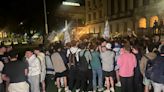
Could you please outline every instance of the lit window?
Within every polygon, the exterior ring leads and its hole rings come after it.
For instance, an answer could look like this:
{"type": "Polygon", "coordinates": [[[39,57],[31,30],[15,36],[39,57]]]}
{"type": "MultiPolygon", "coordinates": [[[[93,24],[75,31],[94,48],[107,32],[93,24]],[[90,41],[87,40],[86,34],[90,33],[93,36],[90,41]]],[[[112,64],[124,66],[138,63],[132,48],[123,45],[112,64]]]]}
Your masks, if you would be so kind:
{"type": "Polygon", "coordinates": [[[146,18],[141,18],[139,21],[139,28],[146,28],[146,18]]]}
{"type": "Polygon", "coordinates": [[[158,17],[156,16],[152,16],[150,19],[150,27],[153,27],[154,25],[155,20],[157,23],[158,21],[158,17]]]}

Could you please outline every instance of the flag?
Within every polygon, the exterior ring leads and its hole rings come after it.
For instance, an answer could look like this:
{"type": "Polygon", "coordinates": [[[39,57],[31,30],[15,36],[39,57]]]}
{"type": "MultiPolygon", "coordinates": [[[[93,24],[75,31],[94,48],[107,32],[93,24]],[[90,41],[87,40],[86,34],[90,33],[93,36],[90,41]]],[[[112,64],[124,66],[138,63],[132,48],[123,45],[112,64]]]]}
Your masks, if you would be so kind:
{"type": "Polygon", "coordinates": [[[69,42],[71,42],[70,33],[69,35],[68,29],[68,25],[67,20],[65,20],[65,24],[64,35],[64,40],[65,44],[69,42]]]}
{"type": "Polygon", "coordinates": [[[104,39],[109,39],[110,37],[109,32],[110,34],[110,28],[108,20],[106,20],[105,25],[103,36],[104,39]]]}
{"type": "Polygon", "coordinates": [[[50,41],[53,41],[57,33],[54,31],[52,31],[49,35],[47,39],[50,41]]]}
{"type": "Polygon", "coordinates": [[[71,42],[71,40],[69,32],[67,31],[68,30],[64,31],[64,38],[65,44],[69,42],[71,42]]]}

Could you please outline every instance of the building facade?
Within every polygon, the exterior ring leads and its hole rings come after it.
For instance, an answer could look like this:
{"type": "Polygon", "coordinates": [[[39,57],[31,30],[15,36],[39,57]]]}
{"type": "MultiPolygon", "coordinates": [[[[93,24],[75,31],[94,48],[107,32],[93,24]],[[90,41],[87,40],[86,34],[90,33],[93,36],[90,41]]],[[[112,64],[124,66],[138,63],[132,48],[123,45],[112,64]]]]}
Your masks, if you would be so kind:
{"type": "MultiPolygon", "coordinates": [[[[104,29],[105,21],[107,19],[109,20],[110,30],[111,33],[119,33],[123,35],[127,35],[127,30],[129,29],[137,34],[153,33],[152,32],[155,21],[159,24],[163,24],[164,16],[164,0],[85,0],[86,10],[86,25],[88,28],[89,32],[93,33],[97,33],[97,32],[101,33],[104,29]]],[[[157,32],[155,33],[158,33],[158,30],[156,30],[157,32]]]]}
{"type": "Polygon", "coordinates": [[[108,12],[107,8],[108,10],[107,6],[108,7],[106,3],[108,0],[85,0],[86,12],[86,27],[88,31],[89,34],[97,34],[101,33],[104,29],[104,22],[107,17],[107,10],[108,12]]]}

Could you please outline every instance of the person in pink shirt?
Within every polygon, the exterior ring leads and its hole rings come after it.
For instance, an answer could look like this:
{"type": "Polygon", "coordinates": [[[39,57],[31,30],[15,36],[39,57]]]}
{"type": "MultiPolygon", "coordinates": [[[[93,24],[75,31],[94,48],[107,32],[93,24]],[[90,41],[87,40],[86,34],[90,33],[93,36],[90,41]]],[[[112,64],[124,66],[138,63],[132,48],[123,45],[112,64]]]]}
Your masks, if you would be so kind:
{"type": "Polygon", "coordinates": [[[133,82],[134,70],[137,64],[136,58],[134,54],[131,53],[131,49],[130,45],[125,45],[124,48],[124,53],[121,54],[118,58],[117,65],[118,63],[119,69],[119,74],[121,82],[121,92],[133,92],[133,82]]]}

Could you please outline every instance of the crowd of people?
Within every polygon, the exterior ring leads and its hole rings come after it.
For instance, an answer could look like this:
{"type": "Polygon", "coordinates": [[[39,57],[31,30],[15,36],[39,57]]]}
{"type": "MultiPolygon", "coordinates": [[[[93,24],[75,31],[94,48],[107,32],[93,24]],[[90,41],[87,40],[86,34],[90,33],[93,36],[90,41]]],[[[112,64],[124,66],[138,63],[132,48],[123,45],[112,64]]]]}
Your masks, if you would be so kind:
{"type": "Polygon", "coordinates": [[[24,57],[20,57],[16,50],[15,50],[10,46],[8,47],[0,46],[0,92],[46,92],[46,85],[45,78],[50,75],[53,79],[56,86],[57,86],[58,92],[64,91],[65,92],[101,92],[116,92],[115,88],[117,86],[121,88],[121,92],[164,92],[164,43],[155,40],[148,37],[139,38],[131,37],[133,38],[128,37],[126,38],[118,38],[110,40],[101,39],[97,39],[77,41],[72,41],[69,43],[64,44],[61,42],[57,42],[45,48],[42,46],[37,47],[39,48],[26,49],[24,57]]]}

